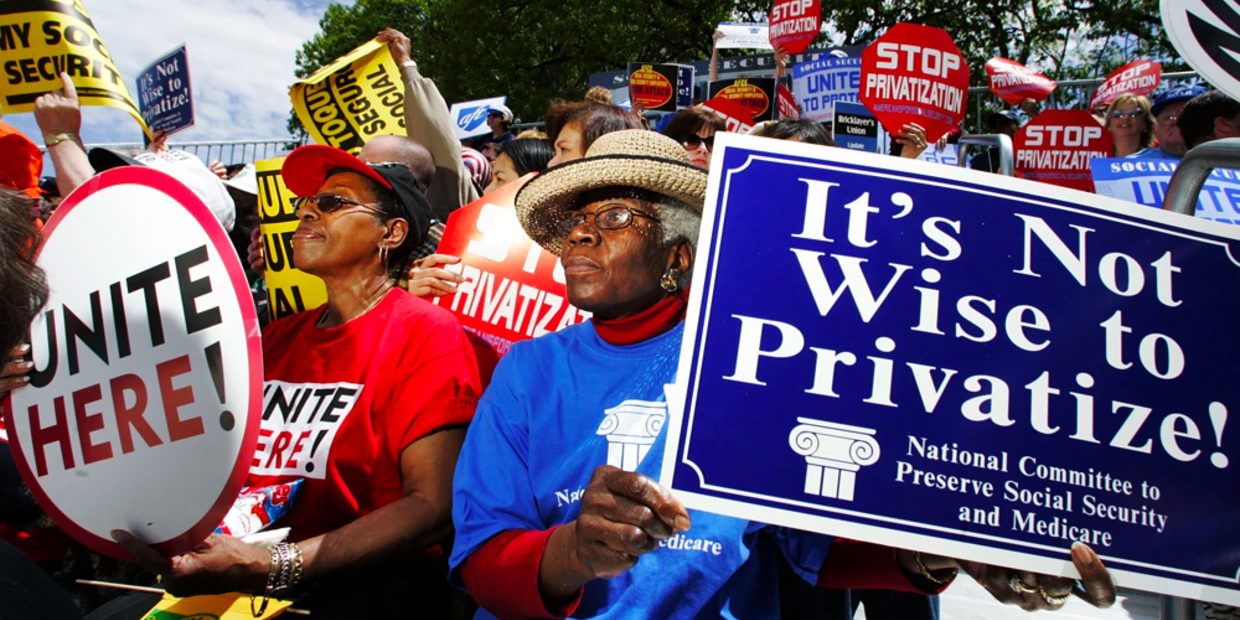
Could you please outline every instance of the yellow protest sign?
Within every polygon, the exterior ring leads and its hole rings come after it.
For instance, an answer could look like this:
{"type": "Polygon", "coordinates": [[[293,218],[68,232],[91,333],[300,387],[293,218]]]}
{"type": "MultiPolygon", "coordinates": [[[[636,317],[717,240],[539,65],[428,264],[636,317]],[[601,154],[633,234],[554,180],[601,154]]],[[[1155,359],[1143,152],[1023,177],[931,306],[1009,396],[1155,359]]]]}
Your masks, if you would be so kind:
{"type": "MultiPolygon", "coordinates": [[[[166,593],[158,604],[143,616],[143,620],[262,620],[277,616],[290,606],[292,602],[278,599],[270,599],[261,614],[253,615],[251,609],[251,596],[247,594],[235,593],[195,596],[179,598],[166,593]]],[[[254,611],[263,606],[260,600],[254,603],[254,611]]]]}
{"type": "Polygon", "coordinates": [[[149,132],[121,75],[85,10],[81,0],[0,0],[0,67],[4,71],[0,83],[0,114],[33,111],[35,99],[42,94],[62,88],[59,72],[69,73],[82,105],[103,105],[125,110],[135,119],[145,132],[149,132]]]}
{"type": "Polygon", "coordinates": [[[293,267],[291,238],[299,222],[295,212],[295,195],[286,187],[279,172],[285,157],[255,161],[258,212],[267,268],[265,274],[270,310],[274,319],[321,306],[327,298],[325,285],[321,279],[293,267]]]}
{"type": "Polygon", "coordinates": [[[356,154],[367,140],[378,135],[405,135],[404,114],[404,88],[399,69],[384,44],[371,40],[291,86],[290,95],[297,116],[315,142],[340,148],[356,154]]]}

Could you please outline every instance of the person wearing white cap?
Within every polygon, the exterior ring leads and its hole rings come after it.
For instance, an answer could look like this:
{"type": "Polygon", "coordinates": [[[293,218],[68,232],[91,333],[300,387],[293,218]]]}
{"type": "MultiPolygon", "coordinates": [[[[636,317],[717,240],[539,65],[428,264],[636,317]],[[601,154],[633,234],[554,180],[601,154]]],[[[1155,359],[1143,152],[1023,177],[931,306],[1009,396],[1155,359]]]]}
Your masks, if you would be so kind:
{"type": "Polygon", "coordinates": [[[487,124],[491,129],[491,133],[472,140],[471,146],[485,155],[491,162],[498,156],[500,146],[516,138],[511,130],[513,119],[513,113],[508,107],[502,104],[492,104],[487,114],[487,124]]]}
{"type": "MultiPolygon", "coordinates": [[[[593,314],[592,320],[515,345],[499,363],[461,449],[454,480],[453,515],[456,537],[452,550],[450,581],[467,589],[482,607],[476,618],[515,617],[684,618],[780,618],[777,555],[803,580],[830,587],[880,587],[927,593],[942,590],[963,567],[999,600],[1029,609],[1060,609],[1073,591],[1074,581],[814,534],[688,509],[655,479],[662,465],[667,413],[664,385],[674,382],[681,346],[689,280],[707,185],[707,171],[694,167],[681,143],[647,130],[622,130],[599,137],[581,158],[552,167],[526,184],[516,196],[515,214],[530,238],[561,258],[570,303],[593,314]]],[[[1098,557],[1082,544],[1071,553],[1085,584],[1079,595],[1097,606],[1114,601],[1114,585],[1098,557]]]]}

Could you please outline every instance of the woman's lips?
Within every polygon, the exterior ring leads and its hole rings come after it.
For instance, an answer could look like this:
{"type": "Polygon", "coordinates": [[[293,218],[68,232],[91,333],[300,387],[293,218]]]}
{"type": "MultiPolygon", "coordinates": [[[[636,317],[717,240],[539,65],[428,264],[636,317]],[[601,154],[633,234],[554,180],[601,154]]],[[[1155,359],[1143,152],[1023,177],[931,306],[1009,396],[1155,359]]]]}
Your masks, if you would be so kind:
{"type": "Polygon", "coordinates": [[[306,229],[298,228],[291,237],[294,240],[302,240],[321,239],[324,237],[319,233],[306,229]]]}
{"type": "Polygon", "coordinates": [[[565,258],[563,263],[565,274],[580,274],[587,273],[599,270],[599,266],[593,261],[587,258],[579,256],[565,258]]]}

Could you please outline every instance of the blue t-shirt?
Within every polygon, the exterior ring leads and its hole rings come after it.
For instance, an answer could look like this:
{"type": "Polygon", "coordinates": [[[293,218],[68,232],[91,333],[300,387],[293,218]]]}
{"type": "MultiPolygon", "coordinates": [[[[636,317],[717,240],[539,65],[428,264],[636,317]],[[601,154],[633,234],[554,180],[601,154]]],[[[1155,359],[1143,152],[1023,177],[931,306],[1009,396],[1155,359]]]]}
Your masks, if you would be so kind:
{"type": "Polygon", "coordinates": [[[1126,156],[1129,158],[1152,159],[1157,159],[1180,160],[1182,156],[1175,155],[1164,150],[1160,147],[1149,147],[1126,156]]]}
{"type": "MultiPolygon", "coordinates": [[[[456,537],[451,560],[451,580],[459,586],[459,565],[492,536],[509,529],[542,530],[574,520],[579,514],[580,500],[595,468],[606,463],[657,478],[662,460],[667,412],[663,386],[674,381],[684,323],[665,334],[631,346],[614,346],[600,339],[591,323],[586,323],[515,345],[497,367],[468,432],[455,472],[453,513],[456,537]]],[[[776,553],[782,553],[796,572],[812,583],[824,562],[831,538],[692,510],[691,527],[641,557],[634,568],[615,578],[590,581],[574,617],[641,618],[779,618],[776,553]]],[[[486,610],[479,610],[477,618],[493,618],[486,610]]]]}

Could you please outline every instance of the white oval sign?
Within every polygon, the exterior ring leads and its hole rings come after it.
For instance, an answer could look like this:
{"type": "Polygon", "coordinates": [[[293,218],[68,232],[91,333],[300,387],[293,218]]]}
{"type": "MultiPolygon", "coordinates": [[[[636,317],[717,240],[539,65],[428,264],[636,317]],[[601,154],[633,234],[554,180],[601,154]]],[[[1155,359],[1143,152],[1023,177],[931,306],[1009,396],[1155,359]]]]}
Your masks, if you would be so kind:
{"type": "Polygon", "coordinates": [[[1240,13],[1233,4],[1217,0],[1161,0],[1160,11],[1165,29],[1174,47],[1189,65],[1203,76],[1210,84],[1234,98],[1240,98],[1240,34],[1230,26],[1240,22],[1240,13]]]}
{"type": "Polygon", "coordinates": [[[209,534],[230,506],[246,475],[258,436],[262,367],[258,322],[239,260],[224,230],[197,196],[170,176],[150,168],[128,167],[105,171],[71,194],[49,222],[38,258],[52,288],[48,304],[31,326],[33,370],[30,385],[13,391],[2,407],[17,466],[42,507],[64,530],[89,547],[117,557],[126,557],[109,533],[123,528],[169,556],[189,549],[209,534]]]}

